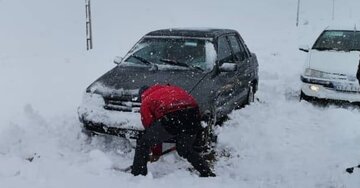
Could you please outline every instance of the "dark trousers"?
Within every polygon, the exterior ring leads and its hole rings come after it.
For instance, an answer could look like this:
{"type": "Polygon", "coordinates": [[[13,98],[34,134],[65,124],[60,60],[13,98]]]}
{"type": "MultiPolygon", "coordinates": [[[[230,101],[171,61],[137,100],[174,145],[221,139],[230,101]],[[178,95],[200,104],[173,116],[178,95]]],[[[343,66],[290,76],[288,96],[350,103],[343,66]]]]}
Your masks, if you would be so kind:
{"type": "Polygon", "coordinates": [[[193,113],[197,110],[191,109],[171,113],[156,121],[153,125],[146,129],[144,134],[141,138],[137,140],[137,144],[135,152],[134,160],[132,168],[132,174],[137,175],[147,175],[147,163],[149,159],[149,155],[150,149],[153,145],[159,144],[170,139],[175,138],[176,142],[176,149],[179,155],[184,158],[187,159],[200,174],[202,176],[214,176],[207,163],[193,148],[197,133],[201,130],[201,126],[199,118],[197,117],[198,113],[193,113]]]}

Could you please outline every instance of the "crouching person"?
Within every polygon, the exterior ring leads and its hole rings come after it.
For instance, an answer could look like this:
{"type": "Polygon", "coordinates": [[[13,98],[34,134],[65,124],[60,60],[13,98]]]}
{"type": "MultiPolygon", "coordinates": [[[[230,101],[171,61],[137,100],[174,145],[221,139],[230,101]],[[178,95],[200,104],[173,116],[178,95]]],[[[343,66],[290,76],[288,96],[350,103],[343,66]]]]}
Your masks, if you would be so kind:
{"type": "Polygon", "coordinates": [[[167,140],[175,138],[176,142],[176,149],[179,155],[189,161],[195,169],[199,172],[201,177],[215,176],[207,163],[193,148],[197,133],[201,130],[200,114],[198,105],[193,97],[180,87],[168,85],[158,85],[158,84],[151,87],[141,89],[139,93],[142,101],[140,109],[142,123],[145,129],[144,135],[138,139],[133,163],[131,173],[136,176],[139,175],[147,175],[147,163],[149,159],[150,148],[167,140]]]}

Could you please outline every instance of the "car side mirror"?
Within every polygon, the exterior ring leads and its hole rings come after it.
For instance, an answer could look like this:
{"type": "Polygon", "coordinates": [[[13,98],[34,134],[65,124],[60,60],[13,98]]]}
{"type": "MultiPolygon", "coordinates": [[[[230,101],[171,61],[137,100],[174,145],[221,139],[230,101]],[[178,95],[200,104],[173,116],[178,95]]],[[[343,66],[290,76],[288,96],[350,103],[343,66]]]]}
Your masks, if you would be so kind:
{"type": "Polygon", "coordinates": [[[219,71],[222,72],[233,72],[237,70],[237,64],[233,63],[224,63],[219,67],[219,71]]]}
{"type": "Polygon", "coordinates": [[[299,45],[299,50],[307,53],[308,51],[309,53],[310,47],[307,45],[301,45],[300,47],[299,45]]]}
{"type": "Polygon", "coordinates": [[[123,61],[124,58],[119,56],[116,56],[113,62],[118,65],[119,64],[123,61]]]}

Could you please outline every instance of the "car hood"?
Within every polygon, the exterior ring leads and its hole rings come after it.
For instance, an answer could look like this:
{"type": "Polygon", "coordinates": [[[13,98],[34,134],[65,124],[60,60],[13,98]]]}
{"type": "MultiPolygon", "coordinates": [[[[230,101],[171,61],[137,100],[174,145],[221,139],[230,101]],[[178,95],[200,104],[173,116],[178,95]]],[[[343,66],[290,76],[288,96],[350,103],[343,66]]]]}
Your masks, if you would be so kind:
{"type": "Polygon", "coordinates": [[[311,50],[309,55],[308,66],[309,68],[317,70],[331,73],[335,73],[349,75],[356,75],[357,68],[359,63],[359,56],[360,52],[356,51],[347,52],[339,51],[323,51],[311,50]]]}
{"type": "Polygon", "coordinates": [[[150,86],[156,84],[171,84],[176,85],[183,88],[189,92],[195,85],[206,73],[196,70],[188,70],[190,69],[182,70],[175,70],[171,69],[165,70],[152,70],[148,67],[124,66],[117,66],[102,76],[91,85],[89,87],[87,90],[88,91],[100,94],[105,96],[108,95],[120,95],[123,91],[129,92],[133,95],[137,94],[139,88],[143,86],[150,86]]]}

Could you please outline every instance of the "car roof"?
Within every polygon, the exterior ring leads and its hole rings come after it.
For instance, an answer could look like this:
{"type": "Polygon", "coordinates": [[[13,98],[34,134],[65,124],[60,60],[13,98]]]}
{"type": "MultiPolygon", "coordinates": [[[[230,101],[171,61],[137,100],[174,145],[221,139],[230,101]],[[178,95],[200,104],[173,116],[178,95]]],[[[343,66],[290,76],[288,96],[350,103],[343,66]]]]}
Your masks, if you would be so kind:
{"type": "Polygon", "coordinates": [[[168,29],[164,29],[153,31],[145,35],[146,36],[162,36],[162,37],[166,36],[172,37],[170,36],[181,37],[186,37],[205,38],[211,38],[213,39],[225,34],[236,33],[238,32],[236,30],[228,29],[224,29],[204,28],[170,28],[168,29]]]}

